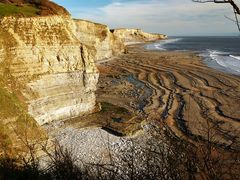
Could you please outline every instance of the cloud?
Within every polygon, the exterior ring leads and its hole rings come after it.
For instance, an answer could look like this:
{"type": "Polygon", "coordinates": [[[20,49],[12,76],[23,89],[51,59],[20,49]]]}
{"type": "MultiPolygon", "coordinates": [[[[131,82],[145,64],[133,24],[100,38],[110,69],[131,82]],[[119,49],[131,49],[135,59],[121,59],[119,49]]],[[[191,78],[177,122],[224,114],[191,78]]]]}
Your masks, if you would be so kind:
{"type": "Polygon", "coordinates": [[[208,3],[200,4],[191,2],[191,0],[129,0],[116,0],[106,5],[95,8],[82,8],[74,11],[74,16],[78,18],[88,19],[91,20],[106,24],[113,28],[125,27],[132,28],[138,27],[150,32],[158,32],[173,35],[186,35],[209,34],[216,34],[231,33],[236,29],[235,25],[224,17],[224,15],[232,16],[232,10],[230,6],[220,4],[208,3]]]}

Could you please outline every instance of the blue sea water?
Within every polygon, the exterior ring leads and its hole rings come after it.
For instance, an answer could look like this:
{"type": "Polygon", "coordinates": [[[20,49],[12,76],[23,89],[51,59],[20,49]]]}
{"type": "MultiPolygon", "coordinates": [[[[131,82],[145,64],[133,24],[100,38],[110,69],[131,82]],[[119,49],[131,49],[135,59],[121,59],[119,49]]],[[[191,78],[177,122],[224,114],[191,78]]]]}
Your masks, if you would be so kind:
{"type": "Polygon", "coordinates": [[[169,51],[192,51],[200,54],[204,58],[204,62],[209,66],[218,70],[237,75],[240,75],[240,36],[231,37],[226,37],[171,37],[168,39],[153,43],[154,44],[149,44],[145,46],[146,49],[164,51],[168,50],[169,51]]]}

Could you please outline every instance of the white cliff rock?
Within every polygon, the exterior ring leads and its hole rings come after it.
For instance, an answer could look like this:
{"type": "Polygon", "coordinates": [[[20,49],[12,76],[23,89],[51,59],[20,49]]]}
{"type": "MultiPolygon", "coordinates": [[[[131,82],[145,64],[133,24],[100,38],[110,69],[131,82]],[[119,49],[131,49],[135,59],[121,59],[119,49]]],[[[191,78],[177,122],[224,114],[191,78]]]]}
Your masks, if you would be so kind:
{"type": "Polygon", "coordinates": [[[94,111],[96,107],[95,92],[99,74],[94,62],[93,57],[89,50],[92,48],[87,48],[77,37],[76,27],[74,21],[68,16],[47,16],[45,17],[19,18],[20,17],[5,17],[0,19],[0,71],[1,75],[11,78],[17,85],[18,89],[24,96],[24,100],[28,105],[28,111],[40,125],[55,120],[66,119],[70,118],[94,111]]]}
{"type": "Polygon", "coordinates": [[[124,52],[124,45],[122,41],[112,33],[106,25],[96,23],[84,20],[76,19],[75,20],[76,26],[76,30],[77,34],[76,35],[79,40],[83,43],[89,46],[94,47],[94,49],[92,49],[92,53],[94,57],[95,61],[103,59],[113,57],[111,56],[119,54],[123,52],[124,52]]]}
{"type": "Polygon", "coordinates": [[[27,105],[29,114],[41,125],[51,121],[68,119],[79,116],[86,113],[91,113],[97,109],[95,93],[99,75],[94,61],[112,57],[125,51],[125,45],[130,43],[151,41],[166,38],[166,36],[161,34],[154,34],[146,33],[138,29],[121,29],[110,31],[106,25],[99,24],[83,20],[72,20],[70,16],[66,15],[51,15],[53,16],[23,17],[4,17],[0,18],[0,76],[5,77],[11,86],[14,87],[13,92],[20,92],[21,96],[21,101],[27,105]]]}
{"type": "Polygon", "coordinates": [[[138,43],[142,43],[146,42],[159,40],[168,38],[167,37],[167,36],[162,34],[148,33],[144,32],[140,29],[127,29],[121,28],[123,29],[116,29],[112,30],[113,33],[115,37],[119,38],[125,45],[133,44],[138,43]]]}

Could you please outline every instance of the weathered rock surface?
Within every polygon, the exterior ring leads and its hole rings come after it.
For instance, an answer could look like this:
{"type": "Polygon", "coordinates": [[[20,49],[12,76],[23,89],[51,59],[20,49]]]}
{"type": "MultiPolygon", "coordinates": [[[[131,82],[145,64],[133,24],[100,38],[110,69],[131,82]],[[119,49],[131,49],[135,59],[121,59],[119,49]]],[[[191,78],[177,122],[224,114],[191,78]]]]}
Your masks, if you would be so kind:
{"type": "Polygon", "coordinates": [[[112,33],[106,25],[95,23],[89,21],[83,20],[75,20],[76,25],[77,29],[76,30],[78,39],[83,43],[89,46],[93,46],[92,53],[94,57],[95,61],[107,58],[109,58],[120,53],[124,52],[124,45],[122,41],[112,33]]]}
{"type": "Polygon", "coordinates": [[[143,32],[142,30],[138,29],[113,29],[115,30],[110,30],[113,32],[114,36],[120,39],[126,45],[138,43],[140,43],[165,39],[167,38],[167,36],[162,34],[156,34],[143,32]]]}
{"type": "Polygon", "coordinates": [[[93,57],[89,50],[77,37],[76,27],[74,21],[68,16],[48,16],[44,17],[30,18],[8,17],[0,18],[0,74],[14,82],[15,91],[20,91],[24,96],[23,100],[28,104],[28,113],[33,116],[40,125],[51,121],[70,118],[94,111],[96,107],[95,94],[96,86],[98,79],[98,71],[94,63],[93,57]]]}
{"type": "Polygon", "coordinates": [[[140,30],[132,29],[121,29],[111,32],[107,26],[83,20],[72,20],[70,16],[66,15],[56,15],[52,16],[32,17],[27,18],[19,17],[6,17],[0,18],[0,75],[11,81],[14,92],[20,92],[22,101],[28,105],[28,113],[41,125],[54,120],[61,120],[76,117],[86,113],[90,113],[96,110],[96,103],[95,92],[99,74],[94,62],[101,59],[109,58],[120,53],[124,52],[126,44],[130,43],[151,41],[165,38],[165,35],[153,34],[145,33],[140,30]]]}

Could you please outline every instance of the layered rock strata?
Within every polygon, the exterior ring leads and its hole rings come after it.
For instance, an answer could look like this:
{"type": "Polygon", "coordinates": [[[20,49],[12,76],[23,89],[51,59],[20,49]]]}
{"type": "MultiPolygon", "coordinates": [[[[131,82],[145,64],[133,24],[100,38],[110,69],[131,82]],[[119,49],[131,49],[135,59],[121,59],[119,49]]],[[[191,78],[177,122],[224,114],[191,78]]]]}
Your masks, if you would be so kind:
{"type": "Polygon", "coordinates": [[[89,46],[94,47],[94,49],[92,49],[92,53],[94,57],[95,61],[103,59],[113,57],[111,56],[119,54],[123,52],[124,52],[124,45],[122,41],[109,30],[108,26],[102,24],[94,23],[89,21],[83,20],[78,20],[80,19],[76,20],[75,21],[76,25],[77,37],[80,41],[89,46]]]}
{"type": "Polygon", "coordinates": [[[24,95],[22,101],[27,102],[29,114],[41,125],[54,120],[66,119],[70,118],[94,111],[96,105],[95,96],[96,85],[98,80],[98,72],[94,62],[92,54],[90,52],[91,47],[86,47],[77,37],[78,35],[74,21],[68,16],[47,16],[45,17],[29,18],[5,17],[0,19],[0,71],[1,75],[11,81],[9,84],[14,83],[14,87],[24,95]]]}
{"type": "Polygon", "coordinates": [[[141,29],[115,29],[110,31],[114,34],[114,36],[118,38],[126,45],[138,43],[140,43],[165,39],[167,38],[167,36],[162,34],[156,34],[143,32],[141,29]]]}
{"type": "Polygon", "coordinates": [[[13,92],[20,92],[21,101],[27,104],[29,114],[41,125],[54,120],[61,120],[76,117],[86,113],[90,113],[96,110],[96,103],[95,92],[99,74],[94,62],[101,59],[109,58],[120,53],[124,52],[126,43],[143,42],[166,38],[166,35],[144,33],[143,31],[136,29],[121,29],[112,31],[105,25],[95,23],[83,20],[72,20],[69,15],[52,15],[54,16],[30,17],[6,17],[0,18],[0,73],[7,81],[11,81],[7,86],[11,86],[13,92]]]}

